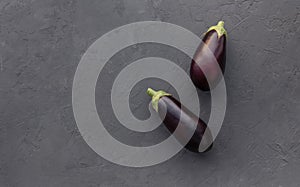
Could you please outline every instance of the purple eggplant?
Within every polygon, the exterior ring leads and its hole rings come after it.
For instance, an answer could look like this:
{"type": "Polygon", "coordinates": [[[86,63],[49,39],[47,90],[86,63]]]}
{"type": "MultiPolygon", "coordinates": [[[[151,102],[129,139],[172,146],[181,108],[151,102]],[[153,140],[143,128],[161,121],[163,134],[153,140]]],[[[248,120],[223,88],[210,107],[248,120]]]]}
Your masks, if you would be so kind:
{"type": "Polygon", "coordinates": [[[167,128],[175,137],[181,144],[183,139],[185,141],[184,146],[189,150],[193,152],[205,152],[211,149],[213,141],[213,138],[211,132],[205,123],[185,107],[177,100],[168,93],[161,91],[155,91],[150,88],[147,90],[147,94],[152,97],[152,105],[156,112],[157,111],[164,124],[167,128]],[[180,123],[179,131],[176,129],[180,123]],[[173,132],[176,130],[176,133],[173,132]]]}
{"type": "Polygon", "coordinates": [[[227,32],[224,27],[224,22],[220,21],[217,25],[210,27],[204,36],[201,43],[195,53],[191,64],[190,73],[191,78],[195,86],[204,91],[208,91],[216,86],[224,73],[226,61],[226,46],[227,32]],[[217,66],[218,63],[219,69],[217,66]]]}

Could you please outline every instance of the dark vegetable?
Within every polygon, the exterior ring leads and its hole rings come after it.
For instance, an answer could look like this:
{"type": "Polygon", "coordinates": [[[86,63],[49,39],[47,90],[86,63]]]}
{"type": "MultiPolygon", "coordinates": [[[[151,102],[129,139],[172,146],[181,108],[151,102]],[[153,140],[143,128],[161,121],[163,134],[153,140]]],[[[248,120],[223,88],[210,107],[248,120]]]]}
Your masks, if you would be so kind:
{"type": "Polygon", "coordinates": [[[217,85],[220,80],[222,74],[224,73],[226,61],[226,43],[227,33],[224,27],[224,22],[220,21],[216,26],[211,26],[205,34],[200,45],[195,53],[191,64],[190,73],[191,78],[195,86],[199,88],[204,91],[209,91],[210,89],[208,82],[208,80],[211,85],[211,89],[217,85]],[[221,72],[217,66],[218,62],[221,72]],[[216,62],[217,59],[217,63],[216,62]]]}
{"type": "Polygon", "coordinates": [[[204,152],[209,150],[212,146],[213,139],[210,131],[206,124],[200,119],[185,107],[178,101],[169,94],[163,91],[155,91],[150,88],[147,91],[148,95],[152,97],[152,104],[153,108],[157,111],[160,117],[167,128],[171,133],[173,133],[176,138],[181,143],[183,143],[182,140],[186,139],[185,144],[185,148],[191,151],[196,152],[204,152]],[[174,133],[175,130],[178,126],[180,121],[180,124],[181,128],[180,128],[178,133],[174,133]],[[188,136],[188,132],[192,132],[188,136]]]}

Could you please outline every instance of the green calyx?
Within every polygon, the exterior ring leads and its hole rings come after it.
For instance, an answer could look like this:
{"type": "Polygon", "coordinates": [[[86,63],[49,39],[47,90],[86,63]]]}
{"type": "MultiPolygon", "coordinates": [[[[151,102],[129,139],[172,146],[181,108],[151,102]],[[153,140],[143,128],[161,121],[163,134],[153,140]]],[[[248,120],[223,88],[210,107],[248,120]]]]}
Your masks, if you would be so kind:
{"type": "Polygon", "coordinates": [[[152,105],[156,112],[158,112],[158,103],[160,98],[164,96],[170,96],[172,95],[161,90],[160,91],[156,91],[150,88],[147,89],[147,94],[152,97],[152,105]]]}
{"type": "Polygon", "coordinates": [[[225,28],[224,27],[224,21],[219,21],[217,25],[213,26],[208,29],[207,33],[212,30],[215,30],[218,34],[218,38],[219,38],[224,35],[227,37],[228,37],[227,34],[227,32],[225,28]]]}

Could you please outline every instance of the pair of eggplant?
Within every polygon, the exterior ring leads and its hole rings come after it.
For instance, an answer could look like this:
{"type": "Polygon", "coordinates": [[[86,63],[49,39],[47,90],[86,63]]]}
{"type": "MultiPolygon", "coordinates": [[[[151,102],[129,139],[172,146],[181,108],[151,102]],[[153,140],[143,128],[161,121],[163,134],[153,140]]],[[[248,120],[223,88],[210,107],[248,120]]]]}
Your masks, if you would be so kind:
{"type": "MultiPolygon", "coordinates": [[[[220,73],[224,73],[226,61],[226,45],[227,33],[224,27],[224,22],[220,21],[217,25],[210,27],[203,37],[202,42],[197,49],[191,63],[190,74],[191,79],[195,86],[204,91],[209,91],[212,86],[212,88],[217,85],[220,79],[220,73]],[[220,67],[216,67],[217,64],[220,67]]],[[[210,130],[205,122],[199,118],[185,107],[170,94],[163,91],[155,91],[149,88],[146,93],[152,97],[152,106],[158,113],[163,122],[169,131],[173,133],[179,124],[188,130],[194,130],[193,135],[185,145],[185,148],[193,152],[205,152],[211,149],[213,144],[213,138],[210,130]]],[[[178,133],[174,135],[178,139],[184,139],[185,133],[178,133]]]]}

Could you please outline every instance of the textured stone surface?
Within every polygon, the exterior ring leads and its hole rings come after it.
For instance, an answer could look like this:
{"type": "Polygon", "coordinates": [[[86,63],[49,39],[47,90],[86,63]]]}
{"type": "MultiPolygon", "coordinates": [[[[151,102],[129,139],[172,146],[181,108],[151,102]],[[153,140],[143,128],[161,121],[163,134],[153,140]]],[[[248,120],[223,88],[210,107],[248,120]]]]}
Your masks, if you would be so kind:
{"type": "MultiPolygon", "coordinates": [[[[299,174],[300,170],[300,55],[300,1],[296,0],[242,0],[202,0],[80,0],[0,0],[0,168],[0,186],[20,186],[24,187],[47,186],[224,186],[296,186],[300,184],[299,174]],[[168,161],[160,165],[139,169],[122,167],[108,162],[100,157],[89,148],[78,132],[72,112],[71,93],[73,77],[78,63],[83,53],[98,37],[119,26],[138,21],[157,20],[173,23],[184,27],[200,35],[211,25],[221,19],[225,21],[229,34],[227,70],[225,76],[228,92],[228,106],[224,124],[212,151],[204,155],[194,154],[184,150],[168,161]]],[[[122,66],[142,57],[154,55],[168,58],[188,70],[187,57],[173,49],[151,44],[129,48],[115,55],[102,75],[97,88],[97,107],[108,107],[104,114],[107,128],[117,138],[130,144],[149,145],[156,143],[168,135],[162,127],[148,135],[129,132],[117,122],[111,111],[109,100],[99,99],[100,96],[108,97],[105,89],[111,87],[111,77],[117,74],[122,66]]],[[[132,90],[131,106],[133,113],[140,118],[146,118],[149,114],[146,107],[150,99],[142,93],[145,83],[141,82],[132,90]]],[[[198,92],[204,108],[209,108],[209,94],[198,92]]],[[[145,80],[150,84],[159,85],[172,91],[165,82],[157,80],[145,80]]],[[[201,114],[205,118],[209,113],[203,109],[201,114]]]]}

